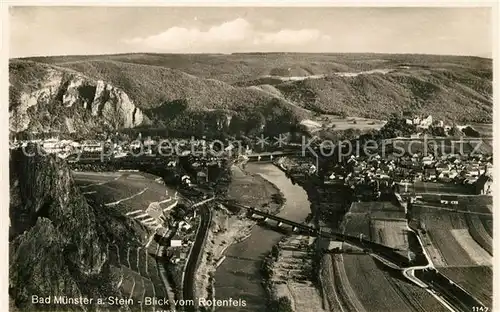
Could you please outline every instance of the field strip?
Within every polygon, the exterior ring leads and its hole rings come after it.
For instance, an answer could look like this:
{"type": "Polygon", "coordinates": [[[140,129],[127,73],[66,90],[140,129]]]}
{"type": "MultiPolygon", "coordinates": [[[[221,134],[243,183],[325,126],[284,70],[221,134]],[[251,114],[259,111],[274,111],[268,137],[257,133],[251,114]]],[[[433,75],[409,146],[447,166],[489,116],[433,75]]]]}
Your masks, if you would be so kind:
{"type": "MultiPolygon", "coordinates": [[[[119,289],[123,281],[123,269],[122,269],[118,258],[118,262],[117,267],[120,271],[120,278],[116,286],[117,289],[119,289]]],[[[108,242],[106,249],[107,249],[107,254],[109,255],[110,253],[109,248],[109,244],[108,242]]],[[[119,257],[119,254],[117,254],[117,258],[118,256],[119,257]]],[[[115,245],[116,247],[116,244],[115,245]]]]}
{"type": "Polygon", "coordinates": [[[296,282],[292,282],[287,285],[294,299],[294,303],[295,311],[325,312],[323,308],[323,302],[318,290],[315,286],[311,285],[307,285],[300,283],[296,282]]]}
{"type": "Polygon", "coordinates": [[[147,273],[150,278],[149,272],[149,270],[148,263],[149,263],[148,258],[149,257],[148,253],[148,249],[147,248],[145,249],[144,250],[146,262],[145,260],[145,267],[146,275],[147,273]]]}
{"type": "Polygon", "coordinates": [[[453,265],[451,266],[445,266],[447,267],[443,269],[456,268],[478,268],[485,267],[485,265],[453,265]]]}
{"type": "Polygon", "coordinates": [[[438,207],[427,205],[421,205],[422,208],[428,209],[441,210],[454,212],[459,213],[470,214],[488,216],[492,216],[492,213],[473,212],[474,211],[461,210],[449,208],[442,207],[438,207]]]}
{"type": "MultiPolygon", "coordinates": [[[[162,281],[164,285],[164,288],[166,292],[166,297],[170,300],[174,299],[175,297],[175,293],[172,287],[168,282],[166,275],[165,269],[162,265],[162,264],[157,261],[159,260],[156,260],[157,266],[157,273],[159,277],[162,281]]],[[[161,255],[163,252],[163,250],[159,244],[158,243],[157,251],[157,255],[161,255]]],[[[170,309],[174,312],[176,311],[175,306],[176,305],[172,305],[170,309]]]]}
{"type": "Polygon", "coordinates": [[[123,272],[123,268],[121,266],[119,267],[121,274],[120,279],[116,287],[118,289],[120,288],[123,282],[124,276],[123,272]]]}
{"type": "Polygon", "coordinates": [[[127,254],[126,259],[128,268],[131,268],[130,259],[130,247],[127,247],[127,254]]]}
{"type": "Polygon", "coordinates": [[[81,193],[84,195],[88,195],[97,193],[97,191],[89,191],[81,193]]]}
{"type": "Polygon", "coordinates": [[[144,212],[144,210],[138,209],[140,210],[136,210],[134,211],[128,212],[124,215],[129,216],[130,216],[134,214],[138,214],[142,212],[144,212]]]}
{"type": "Polygon", "coordinates": [[[370,220],[375,221],[380,221],[397,222],[405,222],[408,221],[404,218],[395,218],[397,217],[392,218],[388,217],[383,217],[378,216],[374,217],[371,217],[370,220]]]}
{"type": "Polygon", "coordinates": [[[163,209],[163,213],[164,212],[168,211],[174,208],[178,203],[178,201],[175,201],[174,203],[163,209]]]}
{"type": "Polygon", "coordinates": [[[383,264],[393,269],[398,270],[402,270],[402,268],[395,264],[376,254],[372,253],[368,254],[383,264]]]}
{"type": "MultiPolygon", "coordinates": [[[[331,255],[327,255],[327,258],[324,259],[323,269],[328,271],[324,273],[328,274],[327,281],[324,281],[325,284],[328,284],[328,286],[324,286],[324,288],[329,287],[331,288],[334,295],[335,296],[333,296],[337,304],[341,311],[341,312],[345,312],[344,308],[341,302],[337,293],[335,282],[335,279],[333,269],[333,260],[331,255]]],[[[333,307],[330,307],[330,311],[331,311],[333,307]]],[[[327,301],[328,303],[328,299],[327,297],[327,301]]]]}
{"type": "Polygon", "coordinates": [[[132,299],[133,297],[133,295],[136,284],[135,276],[132,275],[133,282],[132,287],[130,293],[129,299],[132,299]]]}
{"type": "MultiPolygon", "coordinates": [[[[416,233],[415,234],[425,256],[428,262],[428,267],[432,268],[434,267],[435,269],[433,262],[429,253],[424,246],[424,242],[418,231],[413,230],[409,225],[408,221],[406,224],[407,226],[407,230],[411,232],[416,233]]],[[[428,286],[424,289],[430,294],[451,312],[456,312],[454,308],[452,308],[450,304],[443,298],[434,291],[431,291],[428,286]]],[[[432,239],[431,241],[427,235],[426,234],[426,239],[430,241],[432,246],[432,239]]],[[[415,273],[415,270],[411,270],[412,276],[415,276],[414,271],[415,273]]],[[[435,246],[434,249],[436,249],[435,246]]]]}
{"type": "Polygon", "coordinates": [[[145,278],[143,277],[141,278],[142,284],[142,290],[143,290],[141,298],[140,307],[141,312],[143,311],[143,305],[146,293],[145,280],[145,278]]]}
{"type": "Polygon", "coordinates": [[[162,204],[168,202],[172,200],[172,197],[169,196],[167,199],[160,201],[156,202],[159,204],[162,204]]]}
{"type": "Polygon", "coordinates": [[[378,238],[379,243],[393,248],[404,249],[404,250],[408,249],[407,233],[406,226],[406,220],[402,221],[386,220],[375,219],[370,221],[370,227],[372,231],[372,236],[378,238]]]}
{"type": "Polygon", "coordinates": [[[136,251],[136,255],[137,257],[136,264],[139,271],[140,254],[140,249],[143,247],[137,247],[136,251]]]}
{"type": "Polygon", "coordinates": [[[113,178],[113,179],[101,182],[95,183],[90,184],[82,186],[79,188],[83,189],[94,186],[99,186],[118,180],[121,176],[121,174],[113,178]]]}
{"type": "MultiPolygon", "coordinates": [[[[433,254],[433,258],[441,256],[442,261],[447,264],[442,266],[451,266],[456,265],[471,264],[473,261],[468,255],[459,242],[455,239],[453,235],[450,235],[450,229],[434,228],[431,230],[427,231],[428,235],[429,235],[432,246],[434,246],[437,252],[433,254]]],[[[433,261],[434,265],[438,267],[438,263],[433,261]]],[[[433,249],[430,249],[425,246],[427,250],[431,251],[433,249]]]]}
{"type": "MultiPolygon", "coordinates": [[[[408,307],[411,307],[417,311],[420,310],[425,310],[421,304],[417,301],[415,301],[418,306],[416,306],[412,300],[405,295],[401,288],[397,285],[396,284],[393,279],[384,274],[384,278],[391,287],[395,292],[402,302],[405,302],[408,307]]],[[[427,286],[425,283],[421,283],[426,287],[427,286]]]]}
{"type": "MultiPolygon", "coordinates": [[[[156,287],[154,281],[154,280],[151,276],[151,275],[148,271],[148,269],[146,269],[148,276],[151,281],[153,288],[152,286],[153,292],[153,297],[156,297],[156,287]]],[[[148,268],[148,264],[147,266],[148,261],[146,261],[146,268],[148,268]]]]}
{"type": "Polygon", "coordinates": [[[121,267],[122,262],[121,264],[120,254],[120,251],[118,246],[115,242],[114,245],[116,247],[118,262],[118,263],[121,267]]]}
{"type": "Polygon", "coordinates": [[[289,283],[287,281],[286,286],[287,288],[289,293],[291,294],[290,298],[291,300],[291,304],[293,311],[296,311],[296,300],[295,295],[293,291],[290,287],[289,283]]]}
{"type": "Polygon", "coordinates": [[[469,230],[469,232],[473,239],[481,246],[491,255],[493,256],[493,251],[492,238],[486,230],[483,223],[478,216],[472,215],[467,215],[466,220],[469,230]]]}
{"type": "Polygon", "coordinates": [[[155,231],[150,237],[147,242],[145,246],[145,248],[148,248],[152,242],[156,233],[155,231]]]}
{"type": "Polygon", "coordinates": [[[470,234],[468,229],[454,229],[450,231],[456,240],[467,253],[474,262],[479,265],[483,265],[490,266],[492,265],[491,256],[474,240],[470,234]]]}
{"type": "Polygon", "coordinates": [[[144,213],[137,215],[132,218],[137,219],[138,219],[149,216],[149,213],[145,212],[144,213]]]}
{"type": "Polygon", "coordinates": [[[97,176],[101,177],[103,175],[118,177],[122,176],[122,173],[113,171],[98,172],[90,171],[73,171],[71,172],[75,175],[82,176],[97,176]]]}
{"type": "Polygon", "coordinates": [[[152,222],[145,223],[143,224],[150,228],[154,228],[152,227],[158,224],[156,221],[150,221],[152,222]]]}
{"type": "Polygon", "coordinates": [[[353,305],[357,312],[367,312],[357,296],[355,292],[352,288],[347,276],[345,269],[342,255],[338,255],[340,256],[340,260],[339,262],[335,260],[334,261],[335,266],[339,272],[339,276],[341,280],[341,283],[344,287],[346,291],[347,298],[351,303],[353,305]]]}
{"type": "Polygon", "coordinates": [[[148,188],[146,187],[141,191],[129,197],[119,200],[118,201],[105,204],[103,205],[108,206],[113,206],[118,204],[124,201],[129,200],[135,197],[143,194],[148,188]]]}

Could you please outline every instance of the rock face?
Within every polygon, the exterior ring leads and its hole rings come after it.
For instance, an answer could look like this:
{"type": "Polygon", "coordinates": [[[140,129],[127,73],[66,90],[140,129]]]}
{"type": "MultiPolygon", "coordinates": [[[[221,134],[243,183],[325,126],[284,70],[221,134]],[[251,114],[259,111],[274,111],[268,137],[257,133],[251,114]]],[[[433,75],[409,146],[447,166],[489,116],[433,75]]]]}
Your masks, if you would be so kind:
{"type": "MultiPolygon", "coordinates": [[[[113,243],[120,245],[140,240],[131,226],[121,217],[102,207],[88,202],[74,184],[70,171],[62,161],[52,156],[43,157],[39,156],[28,157],[20,149],[11,152],[10,165],[10,220],[11,224],[9,236],[10,250],[9,294],[17,307],[24,311],[31,311],[49,307],[31,304],[31,296],[35,294],[42,296],[69,296],[74,297],[83,296],[92,297],[123,296],[116,287],[119,278],[112,274],[108,246],[113,243]]],[[[79,306],[74,306],[74,310],[81,310],[79,306]]],[[[53,312],[62,308],[55,306],[53,312]]]]}
{"type": "Polygon", "coordinates": [[[123,90],[101,80],[91,79],[81,74],[70,70],[33,63],[12,63],[10,67],[10,93],[9,106],[10,120],[9,127],[12,132],[30,131],[41,132],[56,131],[65,133],[70,132],[79,132],[86,133],[92,131],[113,130],[121,128],[131,128],[142,124],[144,117],[142,111],[136,107],[130,98],[123,90]],[[25,72],[37,70],[37,76],[35,77],[25,72]]]}

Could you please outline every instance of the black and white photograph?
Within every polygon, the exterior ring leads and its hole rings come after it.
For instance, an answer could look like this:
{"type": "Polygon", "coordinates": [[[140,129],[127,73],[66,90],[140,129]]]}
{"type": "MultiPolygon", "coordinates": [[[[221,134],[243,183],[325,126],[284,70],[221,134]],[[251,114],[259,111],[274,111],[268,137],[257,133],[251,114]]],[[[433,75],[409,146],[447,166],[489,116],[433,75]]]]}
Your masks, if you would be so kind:
{"type": "Polygon", "coordinates": [[[159,1],[145,5],[129,3],[7,5],[2,51],[6,54],[4,92],[9,95],[4,126],[9,148],[4,167],[6,216],[6,274],[8,311],[235,312],[495,312],[493,297],[493,146],[494,61],[497,51],[498,2],[422,6],[410,5],[379,6],[286,4],[171,4],[159,1]]]}

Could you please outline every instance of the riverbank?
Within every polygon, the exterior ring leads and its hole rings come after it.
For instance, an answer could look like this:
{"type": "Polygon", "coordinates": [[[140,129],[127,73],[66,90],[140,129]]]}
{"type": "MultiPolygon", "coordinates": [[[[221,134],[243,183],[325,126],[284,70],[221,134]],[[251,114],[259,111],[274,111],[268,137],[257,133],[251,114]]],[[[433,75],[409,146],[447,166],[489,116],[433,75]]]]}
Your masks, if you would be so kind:
{"type": "MultiPolygon", "coordinates": [[[[214,288],[215,278],[215,272],[226,250],[234,244],[241,242],[249,237],[256,222],[243,215],[235,215],[222,206],[218,206],[213,212],[213,220],[210,226],[203,255],[198,269],[196,283],[197,297],[204,298],[213,299],[215,294],[214,288]]],[[[236,166],[232,166],[232,180],[228,190],[228,200],[234,200],[240,204],[254,207],[268,211],[270,213],[275,213],[279,212],[284,203],[283,195],[277,187],[273,184],[257,174],[253,174],[236,166]]]]}
{"type": "MultiPolygon", "coordinates": [[[[217,299],[232,298],[240,298],[247,301],[247,306],[239,311],[268,311],[269,295],[265,287],[265,277],[262,271],[262,263],[275,244],[279,242],[284,235],[270,228],[258,226],[252,228],[250,237],[239,243],[231,245],[225,253],[226,258],[216,272],[215,286],[217,299]]],[[[245,170],[255,176],[261,177],[279,189],[284,201],[283,208],[278,211],[278,216],[297,222],[303,222],[310,213],[310,205],[305,190],[298,185],[294,185],[284,172],[272,164],[247,163],[245,170]]],[[[218,308],[217,311],[231,311],[235,309],[227,308],[218,308]]],[[[259,209],[265,210],[265,208],[251,205],[259,209]]],[[[264,198],[265,194],[261,193],[259,197],[264,198]]]]}
{"type": "Polygon", "coordinates": [[[319,265],[317,245],[317,239],[313,237],[298,235],[294,235],[284,238],[274,247],[263,263],[263,272],[266,278],[266,283],[269,294],[271,306],[280,304],[280,302],[290,302],[290,306],[293,311],[308,311],[321,312],[325,311],[323,298],[321,292],[317,286],[320,282],[317,269],[319,265]]]}
{"type": "MultiPolygon", "coordinates": [[[[275,302],[282,296],[290,297],[294,311],[336,311],[343,310],[334,287],[335,283],[333,271],[331,259],[329,253],[324,253],[324,249],[330,250],[342,246],[327,239],[317,238],[309,258],[312,262],[307,269],[313,266],[314,277],[308,281],[309,285],[305,285],[292,280],[284,283],[273,282],[274,277],[270,279],[271,293],[275,302]],[[297,287],[293,284],[299,285],[298,291],[294,291],[297,287]]],[[[311,204],[310,220],[318,227],[325,231],[339,230],[339,226],[350,204],[350,191],[341,185],[324,185],[313,172],[316,164],[313,160],[304,158],[280,157],[277,161],[279,167],[293,182],[298,184],[307,192],[307,196],[311,204]]],[[[297,255],[280,257],[284,260],[278,259],[277,263],[287,263],[297,255]]]]}
{"type": "MultiPolygon", "coordinates": [[[[292,235],[283,238],[272,250],[263,262],[263,272],[266,278],[266,288],[268,292],[270,306],[281,308],[290,304],[290,308],[294,311],[307,311],[322,312],[329,309],[327,304],[323,297],[319,275],[320,260],[321,256],[319,248],[321,243],[317,238],[300,235],[292,235]]],[[[281,157],[275,164],[294,184],[296,183],[304,189],[310,202],[310,212],[305,221],[317,226],[316,206],[313,202],[311,185],[305,180],[299,178],[305,176],[301,174],[310,172],[311,164],[306,161],[301,162],[287,157],[281,157]],[[297,179],[297,172],[300,177],[297,179]]]]}

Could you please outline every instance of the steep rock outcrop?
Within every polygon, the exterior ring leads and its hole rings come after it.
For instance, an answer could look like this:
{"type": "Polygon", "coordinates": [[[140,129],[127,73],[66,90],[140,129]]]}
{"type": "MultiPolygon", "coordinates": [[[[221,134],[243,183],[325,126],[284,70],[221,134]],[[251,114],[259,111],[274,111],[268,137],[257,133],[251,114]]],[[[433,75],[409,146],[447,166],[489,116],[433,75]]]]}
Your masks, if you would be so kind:
{"type": "MultiPolygon", "coordinates": [[[[10,167],[10,218],[11,224],[9,236],[10,245],[9,294],[18,308],[30,311],[48,307],[31,304],[31,295],[36,294],[42,296],[51,296],[64,295],[76,297],[80,296],[93,297],[122,296],[121,291],[116,288],[118,277],[113,275],[108,248],[109,244],[125,245],[140,242],[141,238],[127,219],[110,209],[106,209],[94,203],[88,203],[74,183],[70,171],[63,161],[51,155],[46,157],[38,156],[28,157],[20,149],[11,152],[10,167]]],[[[56,312],[61,307],[54,307],[56,312]]]]}
{"type": "Polygon", "coordinates": [[[144,117],[142,112],[123,90],[103,81],[89,78],[80,73],[65,69],[32,62],[11,62],[10,67],[10,101],[9,105],[10,121],[9,127],[12,132],[30,131],[45,132],[49,131],[86,133],[92,131],[113,130],[121,128],[131,128],[142,124],[144,117]],[[36,71],[36,76],[31,73],[36,71]]]}

